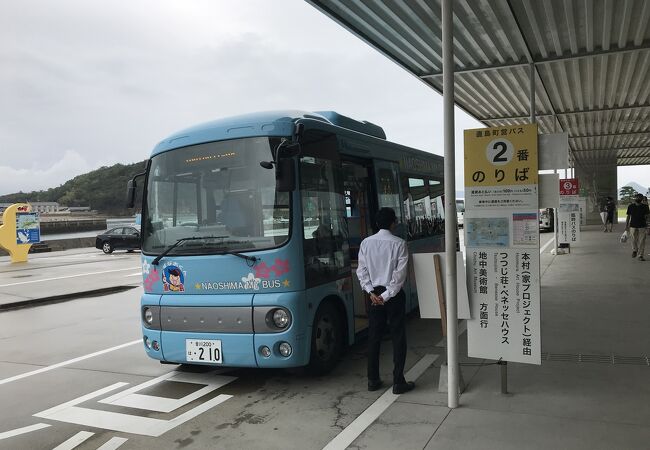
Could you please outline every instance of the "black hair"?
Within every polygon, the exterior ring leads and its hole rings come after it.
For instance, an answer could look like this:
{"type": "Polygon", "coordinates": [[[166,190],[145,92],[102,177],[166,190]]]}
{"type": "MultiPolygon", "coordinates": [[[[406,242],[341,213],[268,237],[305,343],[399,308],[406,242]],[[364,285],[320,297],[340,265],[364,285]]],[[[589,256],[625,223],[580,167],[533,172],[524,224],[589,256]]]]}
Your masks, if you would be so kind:
{"type": "Polygon", "coordinates": [[[387,207],[383,207],[379,209],[376,215],[376,222],[377,226],[381,229],[390,229],[391,225],[397,221],[396,212],[391,208],[387,207]]]}

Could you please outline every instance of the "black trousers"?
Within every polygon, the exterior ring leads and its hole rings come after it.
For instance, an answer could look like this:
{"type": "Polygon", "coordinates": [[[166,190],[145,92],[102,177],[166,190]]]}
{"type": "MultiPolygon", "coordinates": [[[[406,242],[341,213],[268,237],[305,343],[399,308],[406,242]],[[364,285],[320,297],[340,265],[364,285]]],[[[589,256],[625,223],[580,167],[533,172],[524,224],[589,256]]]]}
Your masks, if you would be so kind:
{"type": "MultiPolygon", "coordinates": [[[[367,374],[369,382],[380,380],[379,369],[380,343],[385,327],[389,325],[393,346],[393,384],[405,383],[404,370],[407,349],[405,323],[405,294],[401,289],[398,294],[380,306],[373,306],[368,295],[366,300],[369,322],[369,337],[367,374]]],[[[386,289],[380,286],[375,288],[374,293],[379,295],[386,289]]]]}

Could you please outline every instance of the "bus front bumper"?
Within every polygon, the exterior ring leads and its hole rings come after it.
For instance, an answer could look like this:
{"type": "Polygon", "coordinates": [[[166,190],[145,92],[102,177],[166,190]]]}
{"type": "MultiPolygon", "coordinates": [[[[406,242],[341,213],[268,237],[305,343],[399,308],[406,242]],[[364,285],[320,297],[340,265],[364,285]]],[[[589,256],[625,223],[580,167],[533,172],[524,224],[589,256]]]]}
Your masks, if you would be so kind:
{"type": "Polygon", "coordinates": [[[182,364],[196,364],[223,367],[276,368],[300,367],[308,364],[311,344],[311,327],[299,327],[298,324],[305,323],[302,308],[302,295],[298,293],[256,295],[254,306],[240,307],[228,307],[210,306],[208,310],[195,306],[175,307],[166,309],[143,301],[143,307],[152,308],[159,323],[168,323],[170,314],[178,319],[171,322],[179,324],[176,329],[159,329],[142,326],[144,348],[148,356],[161,361],[182,364]],[[221,357],[219,362],[205,362],[188,359],[188,352],[192,351],[191,341],[219,341],[221,357]],[[268,332],[263,325],[265,312],[278,307],[285,308],[291,312],[292,322],[288,329],[282,331],[268,332]],[[220,326],[206,324],[208,315],[212,317],[217,316],[224,319],[220,326]],[[287,343],[292,351],[286,355],[287,343]],[[228,332],[222,332],[221,327],[226,327],[228,332]],[[281,353],[281,345],[286,354],[281,353]]]}
{"type": "Polygon", "coordinates": [[[153,330],[142,327],[145,352],[152,358],[162,361],[183,364],[194,364],[230,367],[273,368],[283,368],[305,366],[309,361],[309,347],[310,341],[304,334],[298,335],[291,332],[270,334],[233,334],[177,332],[153,330]],[[221,363],[193,361],[188,361],[187,355],[188,347],[188,340],[215,341],[221,341],[221,363]],[[280,352],[280,347],[283,343],[291,345],[291,355],[283,356],[280,352]],[[263,351],[264,346],[270,350],[270,356],[264,356],[263,351]],[[156,351],[154,342],[158,343],[156,351]]]}

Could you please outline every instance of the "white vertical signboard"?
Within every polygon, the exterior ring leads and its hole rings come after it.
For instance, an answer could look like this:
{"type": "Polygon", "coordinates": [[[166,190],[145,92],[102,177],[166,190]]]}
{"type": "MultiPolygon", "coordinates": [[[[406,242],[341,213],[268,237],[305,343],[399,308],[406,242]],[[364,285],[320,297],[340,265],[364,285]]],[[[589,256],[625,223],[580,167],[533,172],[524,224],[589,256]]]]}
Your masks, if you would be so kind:
{"type": "Polygon", "coordinates": [[[538,203],[538,167],[537,126],[533,124],[469,130],[465,130],[465,224],[467,259],[466,269],[472,320],[468,321],[468,356],[524,363],[541,364],[538,203]]]}
{"type": "Polygon", "coordinates": [[[580,199],[578,195],[579,189],[578,179],[573,178],[571,179],[560,179],[560,200],[558,218],[558,238],[560,244],[576,244],[580,242],[580,227],[581,223],[580,214],[580,199]]]}

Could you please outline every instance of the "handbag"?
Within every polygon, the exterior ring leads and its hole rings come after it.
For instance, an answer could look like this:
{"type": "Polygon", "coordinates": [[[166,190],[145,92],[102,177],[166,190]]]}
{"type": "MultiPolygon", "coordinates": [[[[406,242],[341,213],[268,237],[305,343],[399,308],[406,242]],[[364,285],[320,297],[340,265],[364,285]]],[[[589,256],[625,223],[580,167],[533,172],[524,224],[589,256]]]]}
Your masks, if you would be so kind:
{"type": "Polygon", "coordinates": [[[620,238],[620,242],[622,243],[626,243],[628,239],[629,235],[627,230],[623,232],[620,238]]]}

